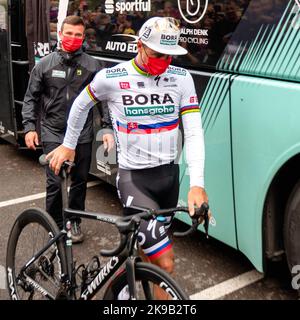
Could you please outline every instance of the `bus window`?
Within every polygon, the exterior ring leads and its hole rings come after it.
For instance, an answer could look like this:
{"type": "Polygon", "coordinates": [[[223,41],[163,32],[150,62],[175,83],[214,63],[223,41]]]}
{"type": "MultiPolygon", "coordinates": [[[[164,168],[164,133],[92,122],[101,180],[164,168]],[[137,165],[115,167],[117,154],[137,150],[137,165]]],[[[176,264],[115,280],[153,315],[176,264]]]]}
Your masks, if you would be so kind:
{"type": "Polygon", "coordinates": [[[189,55],[174,58],[172,63],[183,66],[197,68],[215,68],[227,44],[229,39],[237,27],[244,12],[248,8],[249,0],[242,0],[222,1],[217,0],[203,1],[195,1],[193,6],[186,8],[190,1],[182,0],[153,1],[147,0],[138,3],[135,1],[126,1],[101,0],[93,5],[86,1],[81,2],[75,1],[69,1],[69,7],[68,14],[74,14],[82,16],[87,26],[87,31],[85,44],[86,50],[96,55],[98,54],[127,59],[133,57],[136,53],[136,41],[140,27],[147,19],[153,16],[171,16],[179,20],[182,28],[182,32],[180,41],[182,46],[188,49],[189,55]],[[192,17],[187,13],[187,9],[194,15],[192,17]],[[200,8],[195,7],[200,2],[200,8]]]}

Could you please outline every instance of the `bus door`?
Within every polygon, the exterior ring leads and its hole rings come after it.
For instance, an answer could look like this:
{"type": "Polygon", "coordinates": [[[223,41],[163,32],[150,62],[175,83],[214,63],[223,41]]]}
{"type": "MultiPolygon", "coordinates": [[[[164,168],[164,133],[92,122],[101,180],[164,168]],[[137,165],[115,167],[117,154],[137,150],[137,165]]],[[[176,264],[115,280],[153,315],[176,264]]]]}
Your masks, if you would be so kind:
{"type": "Polygon", "coordinates": [[[1,99],[0,108],[0,137],[14,144],[16,143],[17,136],[15,119],[14,112],[13,94],[12,77],[11,61],[10,38],[9,21],[8,14],[9,0],[0,0],[0,95],[1,99]]]}

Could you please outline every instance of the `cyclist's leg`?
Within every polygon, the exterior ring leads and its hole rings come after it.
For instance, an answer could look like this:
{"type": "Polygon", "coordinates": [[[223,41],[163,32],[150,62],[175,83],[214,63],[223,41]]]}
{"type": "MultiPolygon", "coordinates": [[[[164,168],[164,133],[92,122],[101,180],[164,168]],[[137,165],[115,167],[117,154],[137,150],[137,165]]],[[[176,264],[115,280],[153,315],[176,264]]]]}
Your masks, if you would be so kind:
{"type": "MultiPolygon", "coordinates": [[[[169,179],[166,180],[166,184],[163,188],[168,191],[168,195],[167,198],[163,192],[157,195],[159,203],[160,208],[165,209],[177,207],[179,194],[179,166],[175,163],[170,169],[170,173],[169,179]]],[[[166,220],[165,225],[166,230],[168,230],[172,223],[174,217],[173,213],[172,215],[168,216],[166,220]]]]}
{"type": "MultiPolygon", "coordinates": [[[[158,203],[154,201],[151,197],[150,193],[145,189],[143,184],[141,180],[135,177],[135,171],[127,170],[119,169],[117,177],[116,182],[118,193],[119,198],[124,208],[122,213],[125,215],[130,215],[134,214],[138,212],[138,210],[132,209],[126,207],[133,206],[138,206],[148,208],[158,209],[159,207],[158,203]]],[[[145,237],[144,232],[139,232],[139,243],[141,247],[145,242],[145,237]]],[[[150,259],[144,254],[143,250],[144,249],[140,250],[140,255],[143,261],[151,263],[150,259]]],[[[142,220],[141,223],[140,230],[146,230],[149,222],[142,220]]],[[[119,295],[119,299],[125,300],[129,298],[128,293],[122,293],[119,295]]],[[[155,288],[154,296],[158,298],[158,300],[161,295],[156,291],[160,289],[155,288]]],[[[154,230],[154,234],[158,231],[154,230]]],[[[158,223],[163,226],[161,222],[158,223]]]]}
{"type": "Polygon", "coordinates": [[[140,211],[127,207],[134,206],[138,206],[147,208],[158,209],[159,207],[158,203],[154,200],[148,190],[144,188],[144,183],[143,179],[138,179],[136,170],[129,170],[119,169],[118,174],[116,180],[117,190],[119,198],[124,208],[122,213],[125,215],[131,215],[136,213],[140,211]]]}
{"type": "MultiPolygon", "coordinates": [[[[172,274],[174,263],[174,256],[171,243],[165,231],[164,223],[155,219],[148,221],[142,220],[138,237],[139,245],[141,246],[140,255],[143,261],[149,262],[157,265],[166,271],[172,274]]],[[[124,207],[124,215],[128,215],[136,213],[136,210],[126,208],[126,206],[139,206],[149,208],[158,209],[159,207],[158,203],[153,200],[145,185],[147,179],[139,179],[135,176],[134,172],[120,169],[117,178],[117,185],[119,197],[124,207]]],[[[154,296],[158,299],[164,300],[168,298],[165,291],[160,289],[158,286],[154,286],[154,296]]]]}
{"type": "MultiPolygon", "coordinates": [[[[90,167],[91,158],[92,144],[90,143],[86,143],[82,144],[78,144],[76,150],[75,162],[75,166],[71,172],[71,182],[69,196],[69,208],[77,210],[85,210],[85,204],[87,185],[88,175],[90,167]]],[[[72,220],[80,223],[82,219],[78,218],[73,218],[72,220]]]]}
{"type": "MultiPolygon", "coordinates": [[[[178,165],[174,165],[168,168],[170,172],[169,177],[165,177],[164,181],[164,185],[162,185],[164,192],[162,190],[157,196],[159,202],[160,208],[165,209],[175,207],[177,206],[179,193],[179,169],[178,165]],[[165,194],[169,195],[166,198],[165,194]]],[[[164,253],[161,249],[159,256],[155,258],[153,256],[151,262],[159,266],[166,271],[173,275],[174,275],[174,263],[175,259],[173,247],[172,247],[164,253]]],[[[160,289],[159,287],[155,287],[155,296],[157,299],[164,300],[171,298],[165,291],[160,289]]],[[[164,228],[166,235],[175,215],[171,215],[166,217],[166,221],[164,223],[164,228]]]]}
{"type": "MultiPolygon", "coordinates": [[[[164,196],[169,195],[168,196],[172,197],[166,188],[172,184],[169,181],[174,173],[170,168],[174,166],[172,165],[161,166],[161,167],[139,170],[124,170],[120,169],[117,179],[117,184],[119,196],[124,206],[128,206],[132,205],[156,209],[160,207],[155,200],[153,195],[156,191],[163,192],[164,196]]],[[[139,242],[145,254],[145,257],[153,263],[159,266],[168,272],[172,274],[174,266],[174,255],[171,242],[166,232],[163,221],[156,220],[142,221],[139,234],[139,242]]],[[[126,209],[124,213],[127,214],[131,214],[135,213],[126,209]]]]}
{"type": "MultiPolygon", "coordinates": [[[[142,260],[153,264],[158,266],[170,274],[173,274],[174,270],[174,253],[173,249],[172,244],[167,234],[166,233],[164,238],[154,239],[159,242],[151,246],[153,240],[154,240],[147,229],[150,225],[150,223],[156,223],[152,220],[146,224],[146,222],[141,226],[139,234],[139,243],[142,249],[140,253],[142,260]]],[[[168,294],[163,290],[155,285],[154,290],[154,296],[157,298],[155,299],[164,300],[168,299],[168,294]]],[[[156,224],[156,229],[161,231],[165,229],[163,223],[156,224]]]]}
{"type": "MultiPolygon", "coordinates": [[[[53,171],[46,165],[46,210],[52,217],[57,224],[61,230],[63,222],[62,219],[62,203],[61,182],[61,178],[55,175],[53,171]]],[[[43,151],[46,155],[60,145],[59,143],[49,142],[43,142],[43,151]]]]}
{"type": "MultiPolygon", "coordinates": [[[[165,222],[156,223],[155,228],[154,227],[154,222],[150,221],[147,226],[142,225],[140,232],[145,234],[147,241],[141,246],[152,263],[156,264],[169,273],[173,273],[174,269],[174,252],[169,238],[167,232],[171,224],[174,214],[165,217],[165,222]],[[154,229],[156,228],[155,237],[153,237],[153,233],[149,234],[149,229],[154,229]]],[[[179,165],[171,164],[155,168],[151,170],[155,177],[153,183],[152,193],[157,200],[160,208],[169,208],[177,206],[179,190],[179,165]]]]}

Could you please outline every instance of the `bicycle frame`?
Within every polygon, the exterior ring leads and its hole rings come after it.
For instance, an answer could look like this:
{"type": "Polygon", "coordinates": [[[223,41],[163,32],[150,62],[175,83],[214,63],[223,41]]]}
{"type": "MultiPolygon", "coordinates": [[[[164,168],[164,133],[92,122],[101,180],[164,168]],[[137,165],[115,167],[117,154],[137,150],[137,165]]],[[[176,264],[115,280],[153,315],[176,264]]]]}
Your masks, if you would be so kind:
{"type": "MultiPolygon", "coordinates": [[[[127,259],[126,267],[128,278],[129,291],[131,298],[135,299],[134,263],[139,257],[133,255],[134,245],[136,241],[137,231],[132,234],[127,246],[120,254],[111,258],[99,271],[92,281],[80,295],[79,299],[88,300],[92,298],[107,282],[127,259]]],[[[20,274],[23,274],[30,283],[41,293],[48,298],[55,299],[51,294],[26,274],[26,269],[34,262],[59,239],[64,238],[65,244],[67,264],[67,274],[62,276],[61,286],[66,288],[70,293],[71,298],[75,298],[74,277],[73,269],[74,271],[71,236],[68,230],[63,229],[47,243],[47,245],[36,254],[21,268],[20,274]]],[[[118,217],[104,213],[98,213],[74,210],[68,208],[64,210],[64,219],[72,215],[72,217],[78,217],[97,220],[107,223],[114,224],[118,217]]],[[[68,220],[65,225],[68,226],[69,222],[68,220]]]]}
{"type": "MultiPolygon", "coordinates": [[[[128,278],[128,282],[130,295],[133,299],[135,297],[134,264],[136,260],[141,258],[133,255],[134,246],[136,242],[137,235],[138,229],[129,237],[131,237],[130,241],[127,243],[127,247],[118,255],[111,258],[94,278],[93,280],[81,294],[80,299],[88,300],[92,298],[106,283],[115,273],[123,263],[127,260],[126,267],[128,278]]],[[[68,208],[64,210],[66,216],[70,216],[96,220],[101,221],[107,223],[114,224],[119,217],[112,215],[104,213],[98,213],[76,210],[70,209],[68,208]]],[[[68,260],[68,252],[66,252],[67,256],[67,263],[72,263],[72,261],[68,260]]],[[[66,247],[66,251],[70,248],[66,247]]]]}

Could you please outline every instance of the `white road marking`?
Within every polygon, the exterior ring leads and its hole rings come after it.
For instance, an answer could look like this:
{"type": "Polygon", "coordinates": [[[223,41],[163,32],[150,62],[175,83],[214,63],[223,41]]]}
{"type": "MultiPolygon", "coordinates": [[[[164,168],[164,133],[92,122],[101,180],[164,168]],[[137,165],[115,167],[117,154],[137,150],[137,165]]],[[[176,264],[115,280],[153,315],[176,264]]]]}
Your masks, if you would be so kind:
{"type": "Polygon", "coordinates": [[[6,276],[5,267],[1,265],[0,266],[0,289],[4,289],[2,290],[6,289],[6,276]]]}
{"type": "Polygon", "coordinates": [[[255,270],[253,270],[242,274],[238,276],[225,281],[190,296],[190,300],[215,300],[225,296],[231,293],[241,289],[262,279],[264,275],[255,270]]]}
{"type": "MultiPolygon", "coordinates": [[[[45,198],[46,196],[46,192],[41,192],[43,193],[39,193],[31,195],[18,198],[0,202],[0,208],[12,205],[20,204],[21,203],[35,200],[45,198]]],[[[87,187],[88,188],[98,185],[102,182],[100,181],[90,181],[92,182],[88,182],[87,187]]]]}

